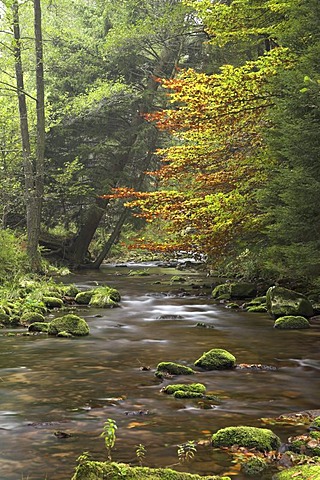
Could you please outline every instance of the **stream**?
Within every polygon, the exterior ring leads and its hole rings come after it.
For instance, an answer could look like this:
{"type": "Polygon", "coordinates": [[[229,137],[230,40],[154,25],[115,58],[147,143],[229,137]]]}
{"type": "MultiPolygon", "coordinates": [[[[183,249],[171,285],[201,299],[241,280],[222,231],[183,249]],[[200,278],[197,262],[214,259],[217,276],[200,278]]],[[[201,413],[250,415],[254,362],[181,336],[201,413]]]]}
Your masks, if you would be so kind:
{"type": "MultiPolygon", "coordinates": [[[[109,285],[118,289],[122,297],[121,307],[107,310],[79,308],[79,315],[86,319],[90,327],[89,337],[67,339],[35,335],[7,336],[7,330],[0,330],[0,480],[71,480],[78,455],[87,450],[95,460],[106,460],[104,441],[100,436],[105,421],[110,418],[117,422],[116,443],[112,453],[113,460],[137,465],[136,446],[142,443],[146,449],[144,465],[154,467],[172,466],[178,470],[205,475],[233,472],[235,480],[251,478],[232,470],[231,457],[211,447],[208,441],[212,433],[220,428],[237,425],[263,426],[259,419],[311,409],[319,409],[320,379],[320,324],[306,330],[280,331],[273,329],[273,320],[267,315],[229,309],[211,299],[209,290],[184,287],[184,283],[170,284],[173,275],[178,275],[197,286],[211,282],[198,270],[178,270],[153,264],[128,264],[123,266],[105,265],[98,271],[85,271],[71,275],[62,280],[86,289],[98,285],[109,285]],[[238,363],[270,365],[277,368],[269,371],[235,370],[200,372],[193,376],[176,377],[162,382],[153,375],[157,364],[162,361],[172,361],[193,367],[194,361],[211,348],[223,348],[234,354],[238,363]],[[159,391],[167,383],[200,382],[222,400],[205,409],[198,399],[176,399],[159,391]],[[178,465],[177,446],[190,440],[200,440],[195,457],[189,464],[178,465]],[[145,269],[147,276],[128,276],[129,271],[145,269]],[[211,329],[195,326],[199,321],[211,329]],[[181,287],[188,291],[184,295],[181,287]]],[[[279,426],[270,427],[285,442],[288,436],[305,432],[305,427],[279,426]]]]}

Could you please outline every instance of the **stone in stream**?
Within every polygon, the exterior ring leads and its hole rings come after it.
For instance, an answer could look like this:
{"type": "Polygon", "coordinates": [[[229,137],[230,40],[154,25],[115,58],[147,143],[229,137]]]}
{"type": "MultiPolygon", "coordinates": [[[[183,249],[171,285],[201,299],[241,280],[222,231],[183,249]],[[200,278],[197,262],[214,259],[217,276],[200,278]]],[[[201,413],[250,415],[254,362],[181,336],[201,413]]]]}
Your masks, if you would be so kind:
{"type": "Polygon", "coordinates": [[[242,447],[253,448],[259,451],[268,451],[277,450],[281,444],[279,437],[270,430],[265,428],[260,428],[248,426],[231,426],[219,430],[214,434],[212,436],[212,445],[215,447],[231,447],[235,445],[242,447]]]}
{"type": "Polygon", "coordinates": [[[266,302],[268,313],[275,318],[286,316],[301,316],[309,318],[309,317],[313,316],[313,308],[311,303],[306,296],[302,294],[288,289],[283,287],[273,286],[268,289],[266,296],[266,302]]]}
{"type": "Polygon", "coordinates": [[[274,324],[274,328],[281,329],[305,329],[310,328],[310,324],[308,320],[304,317],[300,316],[293,316],[291,315],[287,316],[279,317],[274,324]]]}
{"type": "Polygon", "coordinates": [[[72,335],[77,336],[84,336],[89,334],[89,327],[86,321],[80,317],[73,314],[69,314],[62,317],[55,318],[49,323],[48,334],[57,336],[61,332],[65,332],[72,335]]]}
{"type": "Polygon", "coordinates": [[[162,376],[166,376],[166,374],[173,375],[187,375],[194,374],[195,372],[192,368],[179,364],[172,362],[160,362],[157,366],[157,368],[155,374],[158,377],[162,378],[162,376]]]}
{"type": "Polygon", "coordinates": [[[216,370],[233,368],[235,365],[236,359],[231,353],[226,350],[222,349],[211,349],[210,351],[206,352],[198,359],[194,363],[195,366],[201,368],[205,370],[216,370]]]}

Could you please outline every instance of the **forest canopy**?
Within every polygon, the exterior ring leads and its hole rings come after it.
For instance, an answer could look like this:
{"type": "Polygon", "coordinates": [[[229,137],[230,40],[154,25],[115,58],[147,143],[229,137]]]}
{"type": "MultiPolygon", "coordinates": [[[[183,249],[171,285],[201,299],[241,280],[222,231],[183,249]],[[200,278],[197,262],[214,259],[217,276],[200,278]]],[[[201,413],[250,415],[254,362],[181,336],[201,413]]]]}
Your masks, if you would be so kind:
{"type": "Polygon", "coordinates": [[[7,0],[1,4],[0,106],[1,110],[0,186],[2,229],[11,231],[19,238],[25,235],[30,267],[35,271],[41,269],[40,247],[56,259],[73,266],[98,266],[123,243],[154,252],[187,252],[204,255],[209,265],[244,278],[265,278],[316,283],[320,274],[318,233],[320,220],[319,121],[320,60],[319,21],[320,6],[318,0],[241,0],[226,2],[202,1],[106,0],[93,1],[37,0],[21,3],[16,0],[7,0]]]}

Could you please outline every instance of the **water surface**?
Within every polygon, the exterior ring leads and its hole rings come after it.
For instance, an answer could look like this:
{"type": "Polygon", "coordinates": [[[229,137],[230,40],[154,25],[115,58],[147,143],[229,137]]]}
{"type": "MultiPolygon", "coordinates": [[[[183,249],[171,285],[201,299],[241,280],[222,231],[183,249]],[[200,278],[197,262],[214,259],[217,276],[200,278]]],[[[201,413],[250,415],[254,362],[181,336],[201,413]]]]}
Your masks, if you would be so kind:
{"type": "MultiPolygon", "coordinates": [[[[135,453],[136,445],[143,444],[147,450],[145,464],[156,467],[174,465],[178,469],[201,474],[221,474],[230,470],[230,458],[212,449],[206,442],[217,429],[232,425],[262,426],[260,419],[303,410],[319,408],[320,378],[320,328],[314,324],[310,330],[294,331],[276,331],[268,315],[229,310],[213,302],[204,288],[202,297],[194,294],[199,290],[189,290],[187,297],[180,293],[182,284],[170,285],[171,275],[178,274],[197,284],[208,284],[208,279],[195,272],[178,272],[171,268],[147,266],[150,276],[136,277],[128,276],[129,270],[142,267],[133,265],[126,267],[105,266],[98,272],[83,272],[69,277],[67,281],[86,289],[98,284],[107,284],[118,288],[122,296],[121,307],[109,310],[82,308],[79,312],[89,323],[91,334],[84,338],[60,339],[43,336],[5,336],[5,330],[0,338],[0,480],[67,480],[71,478],[78,455],[88,450],[96,460],[104,460],[106,455],[103,439],[99,437],[105,421],[111,417],[118,425],[116,446],[112,459],[137,464],[135,453]],[[196,400],[178,400],[159,392],[169,381],[160,382],[153,374],[159,361],[172,361],[190,366],[203,352],[213,348],[225,348],[235,355],[238,363],[259,363],[277,367],[277,371],[230,371],[200,372],[195,376],[176,377],[169,382],[203,382],[208,390],[221,397],[221,403],[206,409],[196,400]],[[177,466],[177,446],[189,440],[201,440],[195,459],[186,466],[177,466]],[[56,437],[57,430],[71,434],[68,438],[56,437]],[[195,327],[198,321],[215,328],[195,327]]],[[[284,440],[298,430],[291,427],[271,427],[284,440]]],[[[247,477],[239,474],[233,477],[242,480],[247,477]]]]}

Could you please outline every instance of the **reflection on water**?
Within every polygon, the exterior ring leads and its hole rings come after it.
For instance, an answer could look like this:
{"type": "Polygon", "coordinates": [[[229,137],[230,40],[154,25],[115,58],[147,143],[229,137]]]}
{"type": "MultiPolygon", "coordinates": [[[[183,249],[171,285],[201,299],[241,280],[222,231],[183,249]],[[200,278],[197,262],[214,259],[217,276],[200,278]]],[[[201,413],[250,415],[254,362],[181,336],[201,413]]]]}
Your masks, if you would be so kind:
{"type": "MultiPolygon", "coordinates": [[[[40,336],[0,337],[0,462],[1,480],[16,480],[24,478],[31,480],[65,480],[71,478],[77,456],[84,451],[90,451],[94,458],[101,460],[105,458],[104,444],[99,436],[106,418],[113,418],[118,424],[116,448],[112,457],[116,460],[135,463],[135,446],[141,443],[147,448],[146,464],[153,466],[169,466],[177,463],[177,445],[189,440],[209,440],[211,433],[222,427],[241,424],[261,426],[260,418],[307,409],[317,409],[320,387],[319,326],[306,331],[279,332],[271,327],[273,323],[267,315],[228,310],[223,305],[215,305],[209,296],[180,296],[180,285],[170,285],[170,277],[178,272],[173,269],[162,269],[149,264],[149,277],[128,277],[129,267],[106,267],[97,272],[86,272],[68,279],[84,288],[106,283],[118,288],[122,295],[121,308],[106,310],[82,309],[81,314],[90,323],[91,335],[85,338],[62,339],[40,336]],[[204,410],[197,400],[179,400],[160,393],[162,385],[154,375],[154,369],[159,361],[173,361],[191,366],[202,353],[212,348],[225,348],[235,355],[238,363],[260,363],[277,367],[277,371],[233,371],[199,372],[193,380],[206,384],[207,390],[221,397],[221,403],[204,410]],[[57,430],[72,434],[67,438],[58,438],[57,430]],[[194,325],[199,322],[214,328],[199,328],[194,325]]],[[[204,441],[198,450],[195,461],[180,469],[202,474],[222,473],[228,469],[229,461],[222,453],[216,452],[204,441]]],[[[285,440],[293,432],[292,427],[276,427],[275,431],[285,440]]],[[[189,280],[199,284],[208,282],[197,274],[183,273],[189,280]]],[[[189,377],[179,377],[178,382],[191,381],[189,377]]],[[[246,478],[237,474],[236,479],[246,478]]]]}

